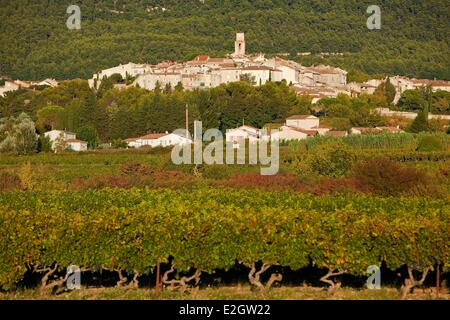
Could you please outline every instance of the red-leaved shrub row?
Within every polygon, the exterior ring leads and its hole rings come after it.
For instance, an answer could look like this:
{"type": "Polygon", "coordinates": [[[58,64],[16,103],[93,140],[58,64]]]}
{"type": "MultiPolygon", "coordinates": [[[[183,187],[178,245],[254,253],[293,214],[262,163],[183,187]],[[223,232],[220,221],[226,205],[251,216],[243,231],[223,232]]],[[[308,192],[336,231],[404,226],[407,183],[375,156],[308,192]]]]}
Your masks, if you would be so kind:
{"type": "Polygon", "coordinates": [[[121,166],[118,175],[112,176],[96,176],[86,179],[76,179],[73,186],[77,189],[100,189],[108,187],[117,188],[147,187],[156,188],[187,188],[206,183],[211,186],[271,190],[290,190],[302,193],[309,193],[319,195],[332,194],[341,192],[375,194],[383,196],[439,196],[443,194],[440,180],[445,180],[449,170],[444,167],[432,174],[424,170],[407,165],[385,158],[378,158],[370,160],[359,161],[354,164],[353,168],[345,177],[333,178],[322,176],[312,176],[305,180],[292,174],[281,174],[270,176],[264,176],[257,173],[234,174],[229,177],[216,179],[178,171],[166,171],[150,166],[132,162],[121,166]]]}

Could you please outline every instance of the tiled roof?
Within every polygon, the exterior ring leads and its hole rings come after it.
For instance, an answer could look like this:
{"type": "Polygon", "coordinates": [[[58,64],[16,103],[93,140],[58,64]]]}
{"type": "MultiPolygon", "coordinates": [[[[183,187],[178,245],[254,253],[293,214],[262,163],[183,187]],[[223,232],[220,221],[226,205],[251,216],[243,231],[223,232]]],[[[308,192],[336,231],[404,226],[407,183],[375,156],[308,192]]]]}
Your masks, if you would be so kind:
{"type": "Polygon", "coordinates": [[[153,134],[148,134],[140,137],[137,139],[148,140],[157,139],[167,135],[167,133],[151,133],[153,134]]]}
{"type": "Polygon", "coordinates": [[[246,66],[248,67],[243,67],[242,70],[249,70],[247,71],[256,70],[260,70],[277,71],[282,71],[280,70],[265,66],[246,66]]]}
{"type": "Polygon", "coordinates": [[[87,144],[87,142],[81,140],[75,139],[67,139],[66,142],[69,143],[78,143],[87,144]]]}

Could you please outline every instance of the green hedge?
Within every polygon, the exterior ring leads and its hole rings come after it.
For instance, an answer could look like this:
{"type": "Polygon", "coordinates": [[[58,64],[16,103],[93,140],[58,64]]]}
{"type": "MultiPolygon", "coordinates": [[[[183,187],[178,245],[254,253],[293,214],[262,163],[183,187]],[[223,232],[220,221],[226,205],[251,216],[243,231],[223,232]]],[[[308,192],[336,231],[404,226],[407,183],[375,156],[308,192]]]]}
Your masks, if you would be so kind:
{"type": "Polygon", "coordinates": [[[370,134],[356,135],[352,134],[345,137],[318,136],[305,140],[305,145],[308,150],[312,149],[321,144],[331,141],[342,141],[356,149],[376,149],[397,150],[399,149],[412,151],[416,150],[421,140],[425,138],[426,139],[432,137],[440,141],[442,145],[442,148],[446,149],[450,147],[450,137],[444,133],[421,133],[417,134],[411,133],[380,133],[378,134],[370,134]]]}
{"type": "Polygon", "coordinates": [[[236,261],[249,266],[259,261],[272,265],[288,266],[295,270],[309,266],[311,260],[316,267],[339,270],[352,275],[364,275],[369,265],[380,265],[383,260],[393,270],[405,265],[421,268],[432,267],[441,262],[450,267],[450,208],[447,200],[405,199],[398,198],[386,199],[366,197],[317,197],[287,193],[260,192],[200,189],[187,193],[164,190],[109,190],[80,192],[38,193],[0,193],[0,286],[9,290],[22,279],[27,269],[42,269],[55,264],[62,270],[73,264],[93,270],[121,270],[138,274],[150,274],[157,262],[168,262],[169,256],[175,257],[173,263],[181,272],[194,268],[207,272],[234,267],[236,261]]]}

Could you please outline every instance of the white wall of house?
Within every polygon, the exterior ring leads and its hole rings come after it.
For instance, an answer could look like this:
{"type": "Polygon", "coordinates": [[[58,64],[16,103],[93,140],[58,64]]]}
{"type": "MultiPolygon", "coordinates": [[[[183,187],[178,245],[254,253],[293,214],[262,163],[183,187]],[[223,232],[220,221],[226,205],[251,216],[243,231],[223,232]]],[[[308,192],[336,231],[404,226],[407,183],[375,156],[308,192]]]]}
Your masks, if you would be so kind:
{"type": "Polygon", "coordinates": [[[163,134],[158,137],[148,137],[144,136],[139,138],[133,138],[126,140],[128,147],[139,148],[144,146],[157,147],[165,147],[177,145],[181,145],[188,144],[192,143],[192,140],[174,133],[163,134]]]}
{"type": "Polygon", "coordinates": [[[158,138],[154,139],[139,139],[135,142],[139,145],[139,147],[145,146],[156,147],[161,145],[160,139],[158,138]]]}
{"type": "Polygon", "coordinates": [[[224,68],[219,70],[213,71],[213,73],[218,73],[220,76],[220,80],[221,84],[226,84],[232,82],[236,82],[240,80],[241,70],[237,68],[224,68]]]}
{"type": "Polygon", "coordinates": [[[292,65],[287,61],[279,59],[271,59],[264,62],[264,65],[281,71],[280,78],[282,79],[278,80],[274,80],[277,81],[285,80],[288,84],[292,82],[292,84],[295,84],[299,82],[299,73],[297,69],[292,65]]]}
{"type": "Polygon", "coordinates": [[[284,80],[286,80],[287,84],[293,83],[292,84],[298,83],[298,71],[293,68],[286,66],[278,66],[275,68],[279,70],[282,72],[281,77],[284,80]]]}
{"type": "Polygon", "coordinates": [[[172,133],[167,135],[166,135],[158,139],[160,141],[160,145],[164,147],[169,146],[180,145],[191,144],[192,142],[192,140],[190,139],[177,134],[172,133]]]}
{"type": "Polygon", "coordinates": [[[305,72],[303,71],[299,73],[298,78],[298,83],[302,86],[307,87],[311,87],[315,86],[316,83],[314,79],[314,73],[312,72],[305,72]]]}
{"type": "Polygon", "coordinates": [[[67,144],[67,149],[75,151],[87,151],[88,144],[87,142],[79,141],[68,141],[67,144]]]}
{"type": "Polygon", "coordinates": [[[148,73],[139,76],[134,83],[134,85],[139,85],[139,87],[149,90],[154,90],[158,81],[162,89],[169,83],[173,89],[178,83],[183,81],[181,73],[148,73]]]}
{"type": "Polygon", "coordinates": [[[331,130],[330,128],[320,127],[314,127],[316,128],[311,128],[312,130],[317,132],[320,135],[325,135],[331,130]]]}
{"type": "Polygon", "coordinates": [[[346,83],[346,78],[347,77],[342,74],[334,73],[324,73],[316,76],[316,81],[319,82],[326,84],[324,85],[334,86],[345,85],[346,83]]]}
{"type": "Polygon", "coordinates": [[[76,134],[74,133],[69,132],[60,130],[54,130],[44,133],[44,136],[48,138],[50,140],[52,147],[52,149],[55,149],[55,144],[57,139],[61,137],[66,141],[67,145],[67,149],[73,150],[76,151],[86,151],[88,146],[88,143],[84,141],[78,140],[76,138],[76,134]]]}
{"type": "Polygon", "coordinates": [[[320,119],[314,116],[308,116],[307,118],[303,119],[287,119],[286,121],[286,125],[292,127],[301,129],[305,129],[318,128],[320,124],[320,119]]]}
{"type": "Polygon", "coordinates": [[[276,140],[281,141],[302,140],[307,138],[308,136],[307,134],[294,129],[287,126],[282,126],[278,132],[273,132],[275,133],[270,134],[270,138],[273,142],[274,141],[276,140]]]}
{"type": "Polygon", "coordinates": [[[76,134],[74,133],[69,132],[60,130],[54,130],[44,133],[44,136],[48,138],[49,138],[50,141],[53,142],[62,135],[63,139],[65,140],[76,139],[76,134]]]}
{"type": "Polygon", "coordinates": [[[145,74],[151,70],[151,66],[144,64],[136,64],[130,62],[130,63],[123,65],[122,64],[118,66],[103,70],[93,75],[92,79],[89,79],[88,82],[90,87],[93,88],[95,83],[95,79],[97,79],[97,88],[104,76],[109,77],[114,74],[121,74],[122,78],[126,78],[127,74],[130,76],[135,77],[139,75],[145,74]]]}
{"type": "Polygon", "coordinates": [[[255,128],[248,126],[243,126],[236,128],[232,129],[228,129],[226,133],[226,141],[231,142],[238,144],[248,139],[250,142],[254,142],[259,140],[259,130],[255,128]]]}
{"type": "Polygon", "coordinates": [[[254,78],[255,85],[263,85],[271,79],[273,81],[281,81],[282,79],[282,73],[280,70],[268,68],[269,67],[263,68],[265,67],[246,67],[241,70],[241,75],[246,74],[247,74],[251,77],[255,77],[254,78]]]}
{"type": "Polygon", "coordinates": [[[2,97],[8,92],[15,91],[20,89],[20,86],[17,84],[13,82],[9,81],[5,81],[5,82],[4,86],[0,87],[0,96],[2,96],[2,97]]]}

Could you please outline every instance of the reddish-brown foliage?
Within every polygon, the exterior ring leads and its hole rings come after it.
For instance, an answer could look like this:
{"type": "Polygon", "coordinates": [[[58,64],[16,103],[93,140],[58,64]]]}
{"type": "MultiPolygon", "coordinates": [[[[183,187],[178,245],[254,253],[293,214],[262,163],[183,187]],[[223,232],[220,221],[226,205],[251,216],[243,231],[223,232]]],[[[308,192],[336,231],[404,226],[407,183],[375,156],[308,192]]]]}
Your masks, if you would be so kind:
{"type": "Polygon", "coordinates": [[[122,164],[120,167],[120,172],[121,174],[126,176],[135,175],[149,175],[151,174],[156,170],[151,167],[137,162],[127,162],[129,163],[122,164]]]}
{"type": "Polygon", "coordinates": [[[309,186],[310,193],[317,195],[322,195],[338,193],[344,192],[351,193],[368,193],[371,191],[358,180],[352,177],[345,177],[336,179],[330,178],[324,178],[319,180],[313,184],[309,186]]]}
{"type": "Polygon", "coordinates": [[[256,188],[266,189],[273,190],[280,190],[287,189],[297,191],[299,192],[306,191],[305,186],[296,176],[286,174],[282,174],[270,176],[264,176],[257,173],[247,173],[249,174],[234,175],[228,179],[219,181],[218,184],[224,186],[233,187],[256,188]]]}
{"type": "Polygon", "coordinates": [[[109,187],[112,188],[129,188],[130,186],[126,178],[121,176],[94,176],[87,179],[83,178],[76,178],[74,182],[73,181],[73,186],[77,189],[101,189],[109,187]]]}
{"type": "Polygon", "coordinates": [[[360,185],[374,193],[379,195],[388,196],[410,195],[425,196],[429,195],[433,196],[439,193],[438,186],[432,180],[429,174],[424,170],[408,166],[386,158],[377,158],[371,160],[358,162],[353,169],[353,176],[360,185]]]}
{"type": "Polygon", "coordinates": [[[17,175],[8,173],[6,172],[1,172],[0,175],[0,192],[13,191],[19,190],[23,187],[22,186],[20,179],[17,175]]]}

